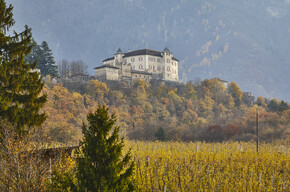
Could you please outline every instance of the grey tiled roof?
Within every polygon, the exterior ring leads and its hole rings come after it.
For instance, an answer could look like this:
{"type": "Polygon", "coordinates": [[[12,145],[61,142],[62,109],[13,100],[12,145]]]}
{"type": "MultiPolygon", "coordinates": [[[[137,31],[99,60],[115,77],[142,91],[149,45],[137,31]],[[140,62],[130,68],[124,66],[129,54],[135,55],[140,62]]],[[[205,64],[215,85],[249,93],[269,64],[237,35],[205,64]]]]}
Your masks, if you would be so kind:
{"type": "Polygon", "coordinates": [[[120,68],[115,66],[109,65],[102,65],[94,68],[94,69],[107,68],[105,67],[110,68],[118,69],[120,68]]]}
{"type": "MultiPolygon", "coordinates": [[[[162,57],[162,52],[157,51],[148,49],[142,49],[140,50],[139,50],[123,53],[124,54],[123,58],[134,56],[143,55],[150,55],[160,57],[162,57]]],[[[115,57],[111,57],[109,58],[108,58],[104,60],[103,61],[103,62],[111,60],[115,59],[113,58],[115,57]]],[[[170,49],[166,48],[165,47],[164,52],[170,52],[169,50],[170,49]],[[167,49],[169,51],[166,51],[166,49],[167,49]]],[[[174,57],[172,59],[177,61],[179,60],[174,57]]]]}

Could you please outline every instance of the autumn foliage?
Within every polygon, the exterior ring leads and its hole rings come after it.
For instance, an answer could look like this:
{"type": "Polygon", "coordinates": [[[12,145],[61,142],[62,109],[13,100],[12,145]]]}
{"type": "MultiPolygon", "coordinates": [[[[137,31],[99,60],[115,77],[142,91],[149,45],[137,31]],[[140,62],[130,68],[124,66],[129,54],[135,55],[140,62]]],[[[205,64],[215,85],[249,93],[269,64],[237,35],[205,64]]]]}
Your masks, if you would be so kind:
{"type": "MultiPolygon", "coordinates": [[[[51,82],[47,82],[43,92],[48,95],[48,101],[43,110],[49,116],[43,127],[42,135],[47,137],[53,142],[57,144],[77,144],[81,137],[81,126],[83,121],[86,121],[86,116],[90,111],[94,111],[99,104],[105,104],[110,107],[110,111],[116,114],[117,122],[120,127],[120,135],[129,139],[148,140],[153,140],[160,139],[160,129],[163,131],[162,136],[162,140],[174,140],[193,141],[197,140],[214,141],[232,140],[245,141],[253,140],[255,136],[256,105],[250,105],[242,101],[240,90],[236,83],[230,83],[232,88],[226,89],[219,81],[215,80],[206,80],[199,82],[189,82],[185,84],[175,85],[154,84],[150,85],[141,80],[135,82],[131,87],[125,88],[115,85],[115,86],[94,80],[89,81],[86,86],[85,90],[71,89],[65,88],[65,85],[59,84],[52,85],[51,82]]],[[[289,138],[289,108],[287,102],[277,101],[279,106],[279,102],[282,103],[280,110],[273,111],[270,100],[259,97],[257,103],[259,108],[260,128],[260,136],[263,141],[273,141],[279,139],[285,139],[289,138]]]]}

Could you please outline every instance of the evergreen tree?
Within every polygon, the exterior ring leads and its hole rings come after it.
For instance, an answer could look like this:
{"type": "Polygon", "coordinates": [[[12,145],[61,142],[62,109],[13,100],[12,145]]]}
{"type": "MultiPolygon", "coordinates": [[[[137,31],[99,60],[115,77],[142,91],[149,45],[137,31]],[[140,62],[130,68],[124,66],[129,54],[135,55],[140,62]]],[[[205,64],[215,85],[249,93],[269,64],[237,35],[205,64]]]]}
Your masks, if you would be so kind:
{"type": "Polygon", "coordinates": [[[51,50],[48,46],[47,42],[45,41],[43,41],[41,45],[42,55],[44,62],[43,60],[44,69],[43,76],[49,75],[53,77],[57,77],[58,75],[58,66],[56,65],[55,64],[54,58],[51,50]]]}
{"type": "Polygon", "coordinates": [[[41,70],[41,75],[45,77],[47,75],[49,75],[53,77],[58,77],[58,66],[56,65],[55,64],[54,58],[52,52],[49,47],[46,41],[43,41],[41,45],[38,45],[35,41],[32,50],[27,59],[30,62],[36,62],[37,60],[37,64],[36,68],[41,70]]]}
{"type": "Polygon", "coordinates": [[[7,6],[4,0],[0,0],[0,79],[0,118],[7,119],[15,127],[18,134],[23,134],[27,132],[29,128],[36,126],[40,126],[44,121],[46,117],[44,113],[39,114],[39,111],[46,101],[46,95],[41,95],[43,84],[39,73],[35,70],[36,62],[32,63],[27,63],[26,59],[25,59],[32,49],[32,38],[31,29],[27,26],[25,26],[25,30],[20,33],[16,33],[15,30],[12,36],[10,31],[11,27],[15,24],[12,11],[13,9],[12,5],[7,6]]]}
{"type": "Polygon", "coordinates": [[[273,112],[277,112],[279,108],[279,102],[276,98],[272,98],[274,99],[271,99],[270,103],[268,105],[269,110],[273,112]]]}
{"type": "Polygon", "coordinates": [[[165,141],[166,140],[165,133],[162,127],[160,127],[155,134],[155,136],[157,139],[157,140],[161,141],[165,141]]]}
{"type": "Polygon", "coordinates": [[[95,192],[118,191],[118,192],[125,191],[133,191],[134,189],[131,178],[133,172],[134,164],[129,162],[131,157],[129,151],[122,159],[122,149],[124,145],[123,139],[119,140],[118,131],[119,133],[119,127],[115,126],[116,120],[114,114],[110,116],[108,110],[108,108],[99,106],[96,112],[88,114],[87,118],[88,122],[88,127],[84,124],[82,128],[84,138],[80,146],[80,150],[78,151],[77,166],[77,179],[79,191],[91,191],[95,192]]]}
{"type": "Polygon", "coordinates": [[[288,103],[283,101],[284,100],[282,100],[279,105],[278,110],[278,111],[282,112],[289,109],[288,103]]]}

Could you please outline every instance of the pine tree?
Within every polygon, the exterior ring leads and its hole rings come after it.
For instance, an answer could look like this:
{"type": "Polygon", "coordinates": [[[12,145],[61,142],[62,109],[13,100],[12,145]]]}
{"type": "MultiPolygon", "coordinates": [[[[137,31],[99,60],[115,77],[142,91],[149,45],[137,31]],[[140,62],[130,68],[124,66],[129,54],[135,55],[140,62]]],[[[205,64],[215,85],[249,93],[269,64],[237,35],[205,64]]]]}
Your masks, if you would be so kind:
{"type": "Polygon", "coordinates": [[[44,77],[45,76],[49,74],[49,75],[53,77],[57,77],[58,75],[58,66],[56,65],[55,64],[54,58],[51,50],[48,45],[46,41],[43,41],[41,45],[42,54],[44,61],[45,69],[46,70],[42,73],[44,77]]]}
{"type": "Polygon", "coordinates": [[[31,29],[27,26],[25,26],[25,30],[20,33],[13,32],[12,36],[10,31],[11,27],[15,24],[12,11],[13,9],[12,5],[7,6],[4,0],[0,0],[0,79],[0,118],[7,119],[15,128],[18,134],[25,134],[28,130],[30,128],[34,126],[40,126],[44,121],[47,116],[43,113],[38,113],[46,101],[46,95],[41,95],[43,84],[39,72],[35,71],[36,63],[27,63],[26,59],[25,59],[32,49],[32,38],[31,29]]]}
{"type": "Polygon", "coordinates": [[[160,127],[155,134],[156,139],[160,141],[165,141],[166,139],[165,133],[163,128],[161,127],[160,127]]]}
{"type": "Polygon", "coordinates": [[[278,111],[282,112],[288,110],[289,108],[288,103],[282,100],[279,105],[278,110],[278,111]]]}
{"type": "Polygon", "coordinates": [[[37,60],[37,64],[36,68],[41,70],[41,75],[45,77],[47,75],[49,75],[53,77],[58,77],[58,67],[59,66],[55,65],[55,61],[51,50],[48,45],[46,41],[43,41],[41,45],[38,45],[35,41],[31,52],[28,56],[27,59],[29,62],[36,62],[37,60]]]}
{"type": "Polygon", "coordinates": [[[268,105],[269,110],[272,112],[277,112],[279,108],[279,102],[276,98],[272,98],[274,99],[271,99],[270,103],[268,105]]]}
{"type": "Polygon", "coordinates": [[[132,162],[130,165],[130,150],[122,159],[122,149],[124,145],[123,139],[119,140],[118,131],[119,133],[119,127],[115,126],[116,120],[114,114],[110,116],[108,110],[108,108],[99,106],[96,112],[88,114],[87,118],[88,122],[88,127],[84,124],[82,128],[84,138],[80,145],[80,149],[78,152],[79,157],[77,159],[77,178],[79,191],[92,191],[96,192],[117,191],[119,192],[124,191],[133,191],[134,189],[131,178],[132,176],[134,165],[132,162]]]}

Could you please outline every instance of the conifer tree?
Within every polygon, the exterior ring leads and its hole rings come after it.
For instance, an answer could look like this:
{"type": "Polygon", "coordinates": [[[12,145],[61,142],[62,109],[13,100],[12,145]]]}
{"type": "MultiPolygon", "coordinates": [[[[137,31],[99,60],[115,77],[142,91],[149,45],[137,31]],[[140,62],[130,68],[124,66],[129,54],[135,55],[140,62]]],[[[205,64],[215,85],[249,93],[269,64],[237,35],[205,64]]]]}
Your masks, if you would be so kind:
{"type": "Polygon", "coordinates": [[[133,191],[134,189],[132,182],[132,176],[134,165],[132,162],[130,165],[130,157],[131,159],[130,151],[122,157],[122,149],[124,145],[123,139],[119,140],[119,127],[115,126],[116,120],[114,114],[110,116],[108,110],[108,108],[99,106],[97,110],[93,113],[89,113],[87,117],[88,123],[88,127],[84,124],[82,128],[84,138],[80,146],[78,153],[79,157],[77,159],[77,179],[79,191],[90,191],[97,192],[116,191],[120,192],[125,191],[133,191]]]}
{"type": "Polygon", "coordinates": [[[56,65],[55,64],[54,58],[51,50],[48,45],[46,41],[43,41],[41,45],[42,54],[44,62],[43,65],[45,66],[44,69],[43,76],[49,75],[53,77],[57,77],[58,75],[58,66],[56,65]]]}
{"type": "Polygon", "coordinates": [[[49,75],[53,77],[58,77],[58,67],[59,66],[55,65],[55,61],[51,50],[48,45],[46,41],[43,41],[41,45],[39,45],[35,42],[33,43],[33,47],[31,53],[28,55],[27,60],[30,62],[36,62],[37,60],[37,64],[36,68],[41,70],[41,75],[45,77],[47,75],[49,75]]]}
{"type": "Polygon", "coordinates": [[[46,117],[44,113],[39,113],[39,111],[43,106],[46,101],[46,95],[41,95],[43,84],[39,72],[35,71],[36,63],[27,63],[26,59],[25,59],[32,49],[32,38],[31,29],[27,26],[25,26],[25,30],[20,33],[14,31],[12,36],[10,31],[15,22],[13,18],[12,5],[7,6],[4,0],[0,0],[0,79],[0,118],[7,119],[15,128],[18,134],[25,134],[28,130],[30,128],[34,126],[40,126],[44,121],[46,117]]]}

